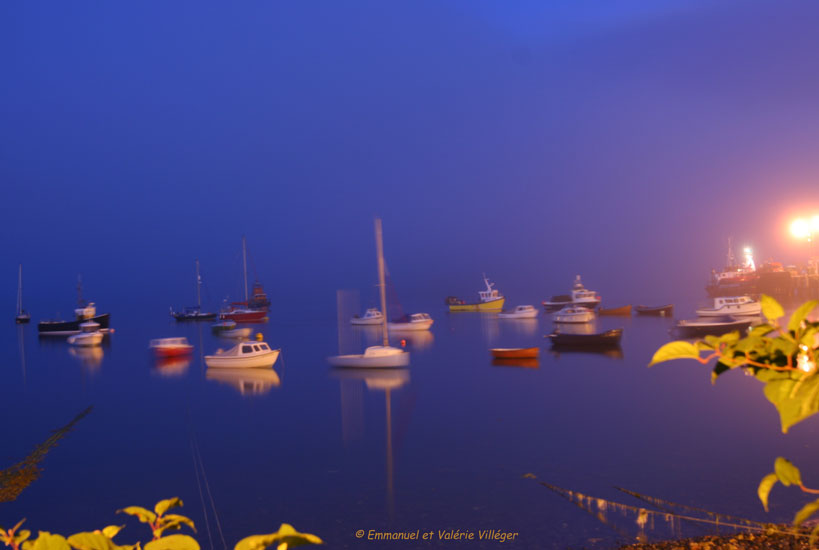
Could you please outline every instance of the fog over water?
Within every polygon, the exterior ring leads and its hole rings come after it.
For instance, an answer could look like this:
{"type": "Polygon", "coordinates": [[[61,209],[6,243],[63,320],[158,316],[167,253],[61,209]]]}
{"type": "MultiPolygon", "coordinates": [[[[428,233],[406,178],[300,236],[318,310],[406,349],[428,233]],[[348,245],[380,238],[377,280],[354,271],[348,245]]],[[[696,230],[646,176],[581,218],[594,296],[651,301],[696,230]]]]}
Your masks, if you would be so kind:
{"type": "MultiPolygon", "coordinates": [[[[491,366],[488,346],[541,345],[552,320],[520,325],[444,313],[446,295],[476,298],[485,272],[514,307],[568,292],[575,275],[603,296],[604,306],[675,303],[677,317],[692,317],[711,269],[723,266],[728,239],[754,249],[757,261],[804,262],[811,246],[787,235],[791,218],[818,213],[817,5],[798,2],[589,2],[558,6],[540,2],[254,3],[232,6],[209,2],[114,4],[33,2],[0,5],[0,186],[0,290],[8,323],[0,335],[3,385],[10,389],[0,402],[1,468],[11,465],[89,404],[95,408],[48,457],[43,475],[13,503],[0,503],[0,526],[28,516],[31,528],[68,532],[117,522],[98,515],[179,494],[198,524],[203,520],[190,453],[190,441],[198,441],[232,542],[288,521],[341,547],[357,544],[351,533],[360,528],[506,528],[521,532],[520,547],[581,545],[598,536],[613,544],[615,535],[523,474],[612,498],[611,485],[619,484],[672,500],[766,520],[754,497],[755,484],[779,454],[815,462],[813,419],[784,436],[758,382],[735,372],[711,387],[706,367],[681,363],[645,369],[653,351],[668,340],[669,319],[601,320],[601,328],[624,326],[623,357],[547,353],[536,370],[491,366]],[[395,292],[407,311],[427,311],[436,319],[431,340],[408,342],[413,355],[409,378],[391,381],[341,378],[324,362],[339,346],[336,293],[340,288],[359,292],[362,308],[372,304],[376,279],[373,216],[383,218],[386,258],[395,292]],[[272,301],[266,340],[283,350],[274,381],[254,381],[261,395],[244,395],[228,382],[208,378],[200,357],[223,345],[207,326],[171,324],[166,312],[195,302],[194,259],[201,263],[205,307],[211,310],[242,295],[241,236],[247,236],[250,278],[261,280],[272,301]],[[97,357],[72,355],[65,343],[37,339],[35,321],[72,314],[80,273],[85,297],[111,316],[116,332],[97,357]],[[186,335],[197,348],[190,365],[162,371],[146,355],[150,337],[186,335]],[[11,326],[20,262],[31,327],[11,326]]],[[[789,520],[793,498],[783,494],[771,512],[775,520],[789,520]]],[[[362,346],[378,338],[361,331],[343,345],[362,346]]]]}

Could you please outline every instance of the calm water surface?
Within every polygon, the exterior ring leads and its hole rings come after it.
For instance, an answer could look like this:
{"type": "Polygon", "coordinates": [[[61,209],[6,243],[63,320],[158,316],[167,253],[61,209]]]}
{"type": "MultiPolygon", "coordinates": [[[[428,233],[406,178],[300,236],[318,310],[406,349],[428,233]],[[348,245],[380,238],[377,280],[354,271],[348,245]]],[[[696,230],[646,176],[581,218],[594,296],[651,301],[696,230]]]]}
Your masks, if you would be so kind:
{"type": "MultiPolygon", "coordinates": [[[[492,365],[487,348],[540,345],[552,326],[549,315],[530,322],[431,310],[436,322],[431,333],[407,339],[413,357],[408,371],[380,373],[332,369],[324,359],[329,355],[358,350],[378,339],[377,331],[337,326],[335,304],[328,304],[326,315],[313,322],[287,320],[285,313],[273,312],[269,323],[260,327],[269,343],[284,350],[274,372],[219,377],[205,368],[202,356],[230,343],[213,336],[208,324],[175,324],[158,307],[156,313],[127,313],[111,308],[114,333],[100,350],[73,350],[60,338],[38,338],[35,325],[3,329],[0,468],[21,461],[35,446],[89,405],[94,408],[44,459],[42,475],[14,501],[0,504],[0,525],[10,525],[25,516],[28,528],[68,533],[124,522],[114,511],[128,505],[152,505],[159,499],[177,495],[185,501],[183,512],[195,519],[203,548],[224,548],[213,515],[204,516],[209,489],[228,548],[245,535],[274,531],[283,521],[322,537],[333,548],[427,547],[606,548],[631,539],[639,532],[631,516],[616,516],[620,534],[537,482],[541,481],[639,507],[641,503],[613,489],[617,485],[672,501],[761,520],[789,521],[801,497],[780,487],[773,492],[771,514],[764,514],[755,496],[757,483],[781,454],[809,470],[819,456],[816,418],[795,426],[786,437],[780,433],[778,415],[754,379],[732,371],[712,387],[708,369],[688,361],[645,368],[653,352],[669,339],[670,318],[600,318],[598,328],[624,327],[622,355],[544,352],[536,368],[492,365]],[[520,533],[514,542],[371,542],[356,540],[356,530],[383,531],[500,530],[520,533]],[[146,351],[149,338],[184,335],[197,347],[191,361],[159,366],[146,351]],[[205,475],[197,474],[194,457],[201,457],[205,475]]],[[[147,537],[147,527],[130,520],[121,542],[147,537]]],[[[670,527],[656,523],[649,537],[674,537],[670,527]]],[[[676,307],[682,317],[692,314],[694,301],[676,307]]],[[[700,535],[699,527],[683,525],[681,535],[700,535]]]]}

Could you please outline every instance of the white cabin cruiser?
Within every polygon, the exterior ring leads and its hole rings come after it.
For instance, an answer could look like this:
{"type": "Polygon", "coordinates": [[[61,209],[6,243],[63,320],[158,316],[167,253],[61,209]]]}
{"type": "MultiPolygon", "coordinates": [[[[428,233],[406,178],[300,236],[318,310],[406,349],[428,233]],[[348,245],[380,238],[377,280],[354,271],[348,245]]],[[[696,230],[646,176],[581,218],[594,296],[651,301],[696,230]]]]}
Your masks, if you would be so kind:
{"type": "Polygon", "coordinates": [[[735,316],[756,316],[760,315],[762,311],[761,304],[757,301],[753,300],[749,295],[740,296],[718,297],[714,298],[714,306],[711,308],[701,308],[696,310],[697,315],[701,317],[712,317],[728,315],[735,316]]]}
{"type": "Polygon", "coordinates": [[[93,322],[84,322],[79,324],[80,333],[68,337],[67,341],[69,344],[77,346],[97,346],[101,344],[104,335],[100,330],[100,324],[93,322]]]}
{"type": "Polygon", "coordinates": [[[420,331],[429,330],[434,322],[428,313],[415,313],[401,319],[394,321],[388,323],[389,330],[396,331],[420,331]]]}
{"type": "Polygon", "coordinates": [[[582,306],[572,305],[568,305],[553,314],[554,323],[588,323],[594,320],[595,316],[594,311],[582,306]]]}
{"type": "Polygon", "coordinates": [[[368,308],[364,315],[359,317],[358,314],[349,321],[353,325],[381,325],[383,321],[383,314],[376,308],[368,308]]]}
{"type": "Polygon", "coordinates": [[[592,310],[600,304],[601,298],[597,292],[586,289],[582,284],[580,275],[577,275],[570,295],[564,295],[552,296],[548,301],[541,302],[547,311],[555,311],[569,305],[582,306],[592,310]]]}
{"type": "Polygon", "coordinates": [[[234,368],[262,368],[271,367],[276,361],[280,353],[280,349],[272,349],[263,341],[259,338],[255,341],[248,341],[242,342],[227,350],[217,350],[216,354],[203,357],[208,367],[234,368]]]}
{"type": "Polygon", "coordinates": [[[522,319],[535,318],[539,312],[531,305],[519,305],[512,311],[502,312],[498,313],[498,318],[517,319],[522,319]]]}

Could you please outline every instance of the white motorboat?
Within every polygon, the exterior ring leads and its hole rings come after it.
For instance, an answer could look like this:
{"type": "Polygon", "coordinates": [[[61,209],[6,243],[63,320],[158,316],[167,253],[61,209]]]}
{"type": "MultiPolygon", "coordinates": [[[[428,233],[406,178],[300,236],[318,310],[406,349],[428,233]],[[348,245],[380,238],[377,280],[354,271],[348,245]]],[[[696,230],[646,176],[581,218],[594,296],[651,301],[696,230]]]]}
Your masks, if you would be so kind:
{"type": "Polygon", "coordinates": [[[583,306],[592,310],[600,304],[601,298],[595,291],[587,290],[582,284],[580,275],[577,275],[570,295],[565,295],[553,296],[547,301],[541,302],[547,311],[556,311],[568,305],[583,306]]]}
{"type": "Polygon", "coordinates": [[[104,335],[100,330],[100,324],[93,322],[84,322],[79,325],[80,333],[69,336],[67,340],[69,344],[77,346],[97,346],[101,344],[104,335]]]}
{"type": "Polygon", "coordinates": [[[714,317],[727,315],[736,316],[756,316],[760,315],[762,311],[761,304],[757,301],[753,300],[750,296],[745,295],[743,296],[715,297],[713,308],[701,308],[696,310],[697,315],[701,317],[714,317]]]}
{"type": "Polygon", "coordinates": [[[498,313],[498,318],[515,319],[524,319],[535,318],[538,314],[538,310],[531,305],[519,305],[512,311],[502,312],[498,313]]]}
{"type": "Polygon", "coordinates": [[[389,329],[393,331],[422,331],[429,330],[434,322],[428,313],[416,313],[402,319],[390,322],[388,324],[389,329]]]}
{"type": "Polygon", "coordinates": [[[356,315],[355,317],[351,318],[350,323],[354,325],[364,326],[369,325],[381,325],[383,322],[383,314],[376,308],[368,308],[363,316],[356,315]]]}
{"type": "Polygon", "coordinates": [[[593,311],[585,307],[573,305],[569,305],[558,311],[553,314],[553,319],[555,323],[588,323],[594,320],[595,314],[593,311]]]}
{"type": "Polygon", "coordinates": [[[387,320],[385,269],[384,263],[382,229],[381,220],[376,218],[375,227],[381,309],[382,313],[382,346],[373,346],[366,348],[363,354],[353,354],[328,357],[328,361],[331,365],[339,367],[364,367],[368,368],[399,367],[405,367],[409,365],[410,355],[406,350],[389,346],[389,329],[387,320]]]}
{"type": "Polygon", "coordinates": [[[227,350],[219,350],[213,355],[204,356],[205,363],[209,367],[232,368],[262,368],[271,367],[276,361],[280,353],[280,349],[272,349],[263,341],[258,339],[255,341],[250,341],[242,342],[227,350]]]}

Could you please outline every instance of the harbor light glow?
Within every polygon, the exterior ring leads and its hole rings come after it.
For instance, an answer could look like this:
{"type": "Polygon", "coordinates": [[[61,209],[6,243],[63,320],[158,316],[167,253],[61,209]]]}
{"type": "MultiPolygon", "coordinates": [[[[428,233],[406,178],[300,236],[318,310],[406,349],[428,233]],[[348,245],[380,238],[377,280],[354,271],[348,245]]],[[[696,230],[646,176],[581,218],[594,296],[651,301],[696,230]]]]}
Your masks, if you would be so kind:
{"type": "Polygon", "coordinates": [[[790,231],[793,236],[798,239],[806,239],[810,241],[813,240],[814,234],[819,233],[819,214],[809,219],[800,218],[794,219],[790,226],[790,231]]]}

